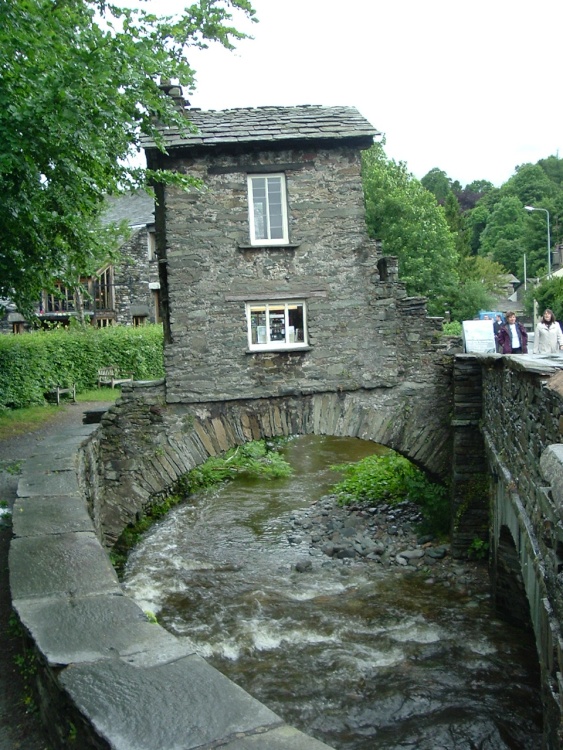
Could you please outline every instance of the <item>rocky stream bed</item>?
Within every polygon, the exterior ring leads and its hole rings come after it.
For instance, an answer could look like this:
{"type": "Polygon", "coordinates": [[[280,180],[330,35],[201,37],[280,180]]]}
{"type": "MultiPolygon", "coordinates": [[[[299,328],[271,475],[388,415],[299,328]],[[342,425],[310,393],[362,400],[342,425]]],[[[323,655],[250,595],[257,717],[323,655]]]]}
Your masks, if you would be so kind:
{"type": "Polygon", "coordinates": [[[381,504],[376,506],[340,505],[335,495],[326,495],[306,509],[293,512],[290,517],[290,529],[286,535],[290,546],[309,547],[309,557],[297,560],[295,570],[299,572],[313,571],[315,565],[335,565],[368,564],[425,574],[425,584],[439,582],[465,589],[477,587],[481,593],[489,587],[486,561],[480,560],[457,560],[451,557],[449,544],[437,539],[432,534],[421,534],[417,532],[423,519],[419,509],[415,504],[407,500],[395,505],[381,504]]]}

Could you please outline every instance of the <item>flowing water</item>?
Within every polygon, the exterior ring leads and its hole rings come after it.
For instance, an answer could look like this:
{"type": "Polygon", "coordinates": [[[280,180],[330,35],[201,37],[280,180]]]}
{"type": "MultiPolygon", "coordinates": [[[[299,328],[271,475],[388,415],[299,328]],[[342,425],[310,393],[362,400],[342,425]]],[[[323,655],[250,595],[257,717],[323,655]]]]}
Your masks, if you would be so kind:
{"type": "Polygon", "coordinates": [[[124,586],[145,610],[155,613],[163,626],[187,642],[203,657],[290,723],[339,750],[451,750],[535,750],[541,747],[541,710],[537,661],[530,636],[494,618],[486,580],[471,592],[445,583],[431,583],[426,574],[366,562],[332,561],[288,533],[290,516],[319,499],[338,478],[329,468],[332,464],[357,460],[378,450],[378,446],[353,439],[302,437],[290,441],[283,451],[296,472],[291,477],[268,482],[241,478],[180,505],[153,528],[130,556],[124,586]],[[294,564],[307,558],[313,561],[313,572],[296,573],[294,564]]]}

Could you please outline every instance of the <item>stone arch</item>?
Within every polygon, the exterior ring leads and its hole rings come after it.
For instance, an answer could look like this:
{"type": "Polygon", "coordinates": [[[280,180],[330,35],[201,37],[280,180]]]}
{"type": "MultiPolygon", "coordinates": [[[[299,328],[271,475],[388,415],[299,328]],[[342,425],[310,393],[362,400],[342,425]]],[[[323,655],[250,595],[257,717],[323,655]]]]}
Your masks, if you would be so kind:
{"type": "Polygon", "coordinates": [[[99,500],[91,499],[92,514],[100,537],[110,547],[124,528],[149,505],[153,496],[167,489],[184,474],[210,457],[249,441],[268,437],[313,434],[340,437],[354,437],[382,444],[398,451],[433,477],[447,480],[451,465],[451,442],[448,401],[437,388],[434,401],[432,388],[418,389],[412,386],[347,393],[328,393],[274,398],[192,404],[165,404],[164,385],[161,381],[153,384],[135,384],[104,418],[98,447],[103,487],[99,500]]]}

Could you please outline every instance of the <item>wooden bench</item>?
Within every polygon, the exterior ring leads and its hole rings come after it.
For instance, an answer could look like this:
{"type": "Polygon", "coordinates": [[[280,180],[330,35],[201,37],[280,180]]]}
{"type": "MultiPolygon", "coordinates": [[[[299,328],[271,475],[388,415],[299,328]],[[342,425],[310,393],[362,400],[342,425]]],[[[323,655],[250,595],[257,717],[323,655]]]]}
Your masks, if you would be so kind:
{"type": "Polygon", "coordinates": [[[117,367],[110,366],[101,368],[98,371],[98,389],[104,385],[113,388],[117,385],[128,382],[133,382],[133,372],[119,374],[117,367]]]}
{"type": "Polygon", "coordinates": [[[48,389],[47,394],[54,396],[56,400],[57,405],[60,405],[60,396],[63,394],[68,394],[72,399],[75,404],[76,402],[76,385],[74,384],[69,387],[63,387],[59,385],[52,386],[48,389]]]}

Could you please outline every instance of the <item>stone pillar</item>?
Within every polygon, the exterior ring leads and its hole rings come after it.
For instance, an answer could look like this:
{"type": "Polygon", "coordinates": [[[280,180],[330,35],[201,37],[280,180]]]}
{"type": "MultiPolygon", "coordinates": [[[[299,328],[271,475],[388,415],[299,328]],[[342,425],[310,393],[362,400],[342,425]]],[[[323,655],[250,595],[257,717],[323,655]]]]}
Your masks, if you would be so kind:
{"type": "Polygon", "coordinates": [[[477,540],[487,544],[489,535],[489,481],[484,443],[480,427],[482,416],[482,378],[481,363],[470,355],[457,355],[454,364],[454,410],[452,423],[453,431],[452,512],[452,537],[451,541],[452,555],[460,558],[468,556],[471,545],[477,540]]]}

